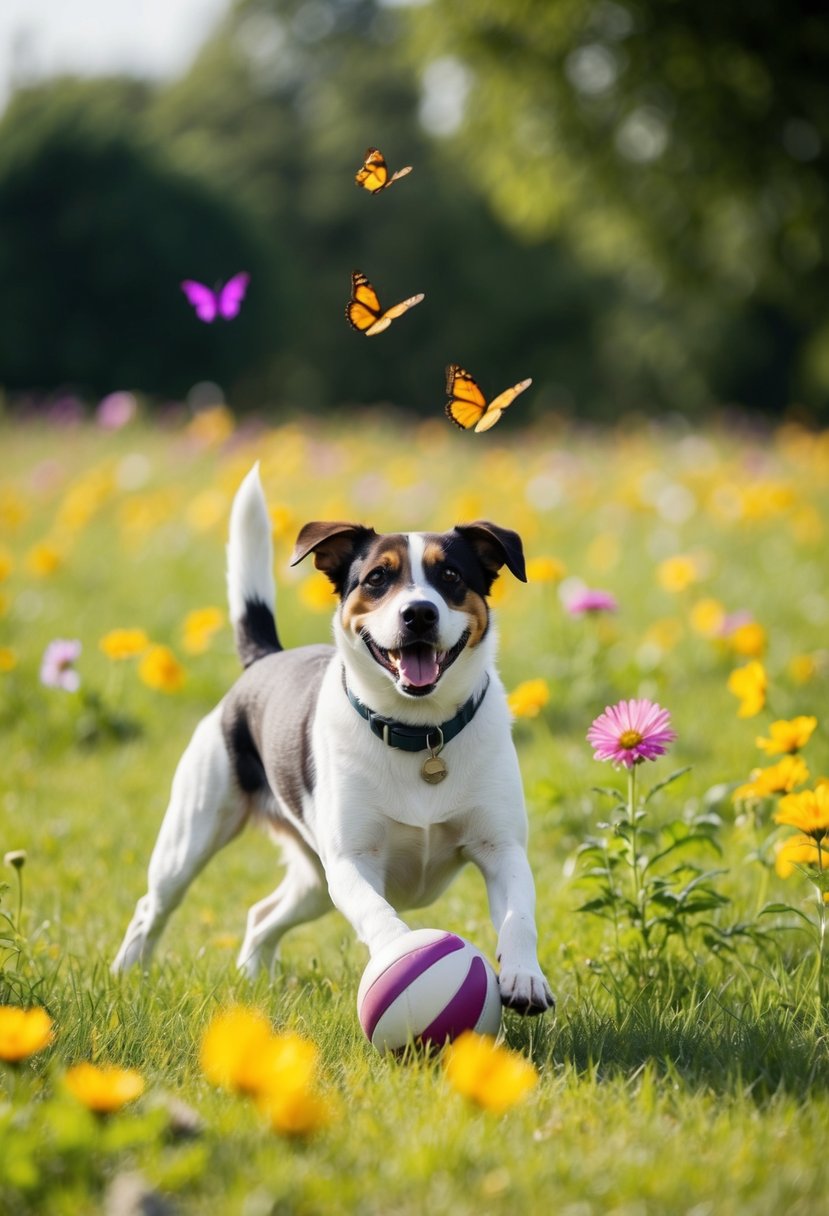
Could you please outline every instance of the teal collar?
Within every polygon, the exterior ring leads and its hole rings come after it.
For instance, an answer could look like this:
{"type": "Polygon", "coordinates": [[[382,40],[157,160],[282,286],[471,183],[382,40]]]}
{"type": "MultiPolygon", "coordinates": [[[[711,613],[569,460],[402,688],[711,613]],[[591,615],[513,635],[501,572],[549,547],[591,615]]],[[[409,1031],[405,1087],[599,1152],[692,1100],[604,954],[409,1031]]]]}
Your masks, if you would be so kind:
{"type": "Polygon", "coordinates": [[[390,747],[411,752],[428,750],[434,754],[453,738],[473,719],[485,696],[489,685],[489,676],[480,695],[469,698],[452,718],[438,725],[428,726],[415,726],[399,722],[379,714],[364,705],[349,688],[343,671],[343,686],[350,702],[360,716],[366,720],[374,734],[390,747]]]}

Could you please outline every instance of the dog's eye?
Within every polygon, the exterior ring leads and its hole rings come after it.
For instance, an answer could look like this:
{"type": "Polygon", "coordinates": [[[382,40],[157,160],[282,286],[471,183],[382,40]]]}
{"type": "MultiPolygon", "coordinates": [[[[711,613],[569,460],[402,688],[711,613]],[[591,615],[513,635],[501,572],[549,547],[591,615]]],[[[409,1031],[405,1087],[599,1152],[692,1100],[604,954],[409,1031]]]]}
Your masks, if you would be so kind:
{"type": "Polygon", "coordinates": [[[367,585],[374,588],[382,587],[387,582],[387,570],[383,567],[377,567],[368,574],[364,580],[367,585]]]}
{"type": "Polygon", "coordinates": [[[441,573],[442,580],[449,585],[460,583],[461,577],[458,571],[453,567],[449,566],[445,566],[441,573]]]}

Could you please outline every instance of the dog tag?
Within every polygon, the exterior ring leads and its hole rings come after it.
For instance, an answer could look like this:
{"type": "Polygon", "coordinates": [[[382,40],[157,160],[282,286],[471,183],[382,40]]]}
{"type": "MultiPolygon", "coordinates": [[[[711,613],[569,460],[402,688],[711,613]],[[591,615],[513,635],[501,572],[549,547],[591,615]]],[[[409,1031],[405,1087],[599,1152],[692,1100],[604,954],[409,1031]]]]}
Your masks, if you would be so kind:
{"type": "Polygon", "coordinates": [[[431,784],[438,784],[446,777],[448,770],[444,761],[437,754],[430,754],[423,764],[421,770],[421,775],[424,781],[431,784]]]}

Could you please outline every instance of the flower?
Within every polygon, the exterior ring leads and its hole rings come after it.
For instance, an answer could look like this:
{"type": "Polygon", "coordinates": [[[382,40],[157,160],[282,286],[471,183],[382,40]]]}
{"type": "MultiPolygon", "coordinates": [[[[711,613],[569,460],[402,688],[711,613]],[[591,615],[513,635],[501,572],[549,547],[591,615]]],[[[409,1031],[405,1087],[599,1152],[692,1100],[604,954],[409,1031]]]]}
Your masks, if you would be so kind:
{"type": "Polygon", "coordinates": [[[778,720],[770,724],[768,739],[758,736],[755,741],[757,746],[771,756],[780,753],[795,753],[802,749],[808,742],[817,725],[817,719],[812,716],[800,716],[790,720],[778,720]]]}
{"type": "Polygon", "coordinates": [[[607,591],[586,588],[571,595],[565,602],[565,607],[568,613],[573,616],[580,616],[605,612],[616,612],[618,608],[618,602],[613,594],[607,591]]]}
{"type": "Polygon", "coordinates": [[[742,657],[757,659],[764,653],[767,645],[766,630],[756,621],[746,620],[732,628],[727,632],[723,631],[722,635],[726,640],[728,646],[733,653],[742,657]]]}
{"type": "Polygon", "coordinates": [[[497,1044],[493,1038],[470,1031],[466,1031],[447,1047],[444,1056],[444,1067],[447,1080],[457,1091],[487,1110],[500,1113],[519,1102],[530,1092],[537,1083],[538,1075],[534,1066],[517,1053],[497,1044]]]}
{"type": "Polygon", "coordinates": [[[804,761],[798,756],[786,755],[776,764],[763,769],[754,769],[748,782],[735,790],[733,796],[735,802],[753,798],[763,798],[778,794],[788,794],[797,786],[809,779],[809,771],[804,761]]]}
{"type": "Polygon", "coordinates": [[[10,647],[0,646],[0,673],[7,673],[11,671],[16,667],[18,662],[16,653],[10,647]]]}
{"type": "Polygon", "coordinates": [[[822,870],[829,870],[829,851],[812,837],[807,835],[789,837],[778,846],[775,857],[775,870],[780,878],[788,878],[796,868],[804,866],[822,870]]]}
{"type": "Polygon", "coordinates": [[[41,683],[47,687],[59,688],[71,692],[77,691],[81,682],[79,674],[74,667],[81,653],[82,645],[79,640],[56,639],[47,646],[42,659],[40,673],[41,683]]]}
{"type": "Polygon", "coordinates": [[[68,1069],[64,1076],[65,1086],[74,1097],[90,1110],[99,1114],[113,1113],[137,1098],[143,1093],[145,1086],[143,1078],[136,1070],[110,1066],[100,1066],[84,1061],[68,1069]]]}
{"type": "Polygon", "coordinates": [[[202,654],[207,650],[213,635],[221,629],[224,623],[225,617],[223,612],[220,608],[211,606],[192,611],[186,616],[183,627],[183,647],[187,654],[202,654]]]}
{"type": "Polygon", "coordinates": [[[26,862],[27,858],[27,854],[25,850],[19,849],[9,851],[4,854],[4,863],[17,870],[22,869],[26,862]]]}
{"type": "Polygon", "coordinates": [[[763,665],[756,659],[741,667],[736,669],[730,673],[727,684],[728,690],[741,701],[736,715],[742,718],[755,716],[764,708],[767,688],[767,677],[763,665]]]}
{"type": "Polygon", "coordinates": [[[146,651],[150,645],[150,641],[144,630],[137,628],[118,628],[110,631],[100,639],[99,646],[102,652],[110,659],[114,661],[121,661],[135,657],[146,651]]]}
{"type": "Polygon", "coordinates": [[[527,561],[526,566],[527,581],[531,583],[538,582],[559,582],[566,575],[566,568],[560,560],[551,556],[538,556],[527,561]]]}
{"type": "Polygon", "coordinates": [[[549,691],[547,683],[542,677],[520,683],[507,697],[510,710],[515,717],[537,717],[542,709],[549,701],[549,691]]]}
{"type": "Polygon", "coordinates": [[[305,1136],[327,1122],[328,1111],[315,1086],[315,1076],[318,1064],[318,1050],[312,1042],[293,1032],[274,1034],[267,1018],[256,1010],[238,1006],[216,1015],[207,1028],[202,1039],[200,1058],[202,1070],[213,1085],[253,1097],[273,1129],[284,1134],[305,1136]]]}
{"type": "Polygon", "coordinates": [[[201,1068],[207,1078],[213,1085],[241,1093],[254,1094],[261,1093],[264,1087],[262,1064],[273,1036],[271,1024],[264,1015],[257,1011],[243,1007],[234,1007],[216,1015],[203,1035],[200,1057],[201,1068]]]}
{"type": "Polygon", "coordinates": [[[819,782],[814,790],[807,790],[794,794],[790,794],[782,798],[774,818],[776,822],[791,826],[819,843],[829,832],[829,783],[819,782]]]}
{"type": "Polygon", "coordinates": [[[587,734],[587,739],[594,748],[594,759],[612,761],[630,768],[644,760],[653,760],[666,752],[667,746],[678,737],[670,726],[670,713],[657,704],[646,699],[639,700],[631,699],[606,708],[604,712],[595,719],[587,734]]]}
{"type": "Polygon", "coordinates": [[[705,637],[713,638],[719,634],[726,616],[724,607],[718,600],[708,597],[695,602],[690,613],[690,621],[692,629],[697,633],[705,637]]]}
{"type": "Polygon", "coordinates": [[[97,424],[105,430],[119,430],[132,420],[137,411],[137,402],[135,396],[127,391],[116,391],[107,395],[99,402],[95,416],[97,424]]]}
{"type": "Polygon", "coordinates": [[[62,564],[63,560],[61,553],[55,545],[45,541],[34,545],[27,553],[25,560],[28,571],[36,577],[46,577],[56,572],[62,564]]]}
{"type": "Polygon", "coordinates": [[[138,672],[140,679],[151,688],[167,693],[173,693],[179,691],[183,685],[185,677],[185,671],[170,649],[163,645],[153,645],[144,655],[139,665],[138,672]]]}
{"type": "Polygon", "coordinates": [[[298,597],[303,606],[313,612],[330,613],[334,605],[334,594],[332,585],[326,576],[320,572],[314,572],[300,583],[298,589],[298,597]]]}
{"type": "Polygon", "coordinates": [[[699,563],[694,557],[687,555],[676,555],[662,561],[657,568],[657,579],[660,585],[664,590],[674,593],[680,593],[698,581],[700,576],[699,563]]]}
{"type": "Polygon", "coordinates": [[[3,1004],[0,1008],[0,1059],[10,1063],[16,1063],[45,1048],[51,1042],[53,1035],[53,1020],[42,1007],[25,1008],[3,1004]]]}

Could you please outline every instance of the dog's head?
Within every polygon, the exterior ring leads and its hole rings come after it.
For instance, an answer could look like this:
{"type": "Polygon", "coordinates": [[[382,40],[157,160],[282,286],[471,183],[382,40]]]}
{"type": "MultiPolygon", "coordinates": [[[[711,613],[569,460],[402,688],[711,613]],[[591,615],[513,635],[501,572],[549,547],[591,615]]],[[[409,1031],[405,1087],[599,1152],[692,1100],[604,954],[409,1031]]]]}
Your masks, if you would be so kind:
{"type": "Polygon", "coordinates": [[[505,566],[521,581],[526,581],[522,543],[517,533],[484,520],[439,533],[378,534],[371,528],[348,522],[313,522],[302,527],[292,559],[292,566],[313,552],[315,565],[328,576],[341,600],[334,628],[345,650],[349,668],[357,674],[363,686],[382,695],[392,688],[402,699],[443,699],[441,689],[449,693],[449,700],[468,697],[480,668],[477,658],[491,629],[487,597],[500,569],[505,566]]]}

